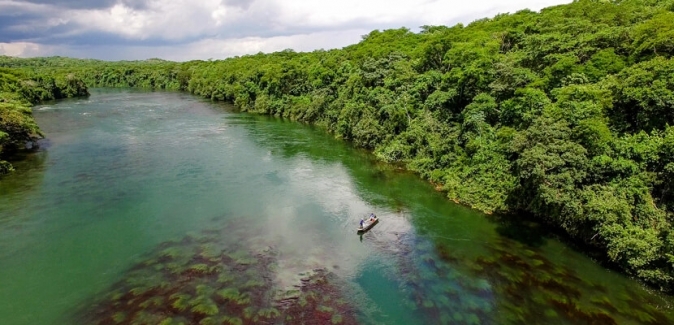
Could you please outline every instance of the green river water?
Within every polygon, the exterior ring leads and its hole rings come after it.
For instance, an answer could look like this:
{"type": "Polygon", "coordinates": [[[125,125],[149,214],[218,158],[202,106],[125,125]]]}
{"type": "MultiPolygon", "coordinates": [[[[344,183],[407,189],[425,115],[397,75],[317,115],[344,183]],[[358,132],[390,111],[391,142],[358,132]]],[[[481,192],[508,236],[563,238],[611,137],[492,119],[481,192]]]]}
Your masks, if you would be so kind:
{"type": "Polygon", "coordinates": [[[95,89],[89,99],[68,100],[36,106],[33,114],[46,135],[39,150],[14,163],[18,171],[0,180],[0,324],[272,324],[674,324],[671,298],[654,293],[629,278],[603,268],[559,241],[539,234],[535,227],[500,221],[451,202],[417,176],[374,161],[370,153],[357,150],[321,131],[301,124],[235,112],[230,105],[210,103],[185,93],[95,89]],[[359,218],[372,211],[380,217],[380,223],[362,236],[355,234],[359,218]]]}

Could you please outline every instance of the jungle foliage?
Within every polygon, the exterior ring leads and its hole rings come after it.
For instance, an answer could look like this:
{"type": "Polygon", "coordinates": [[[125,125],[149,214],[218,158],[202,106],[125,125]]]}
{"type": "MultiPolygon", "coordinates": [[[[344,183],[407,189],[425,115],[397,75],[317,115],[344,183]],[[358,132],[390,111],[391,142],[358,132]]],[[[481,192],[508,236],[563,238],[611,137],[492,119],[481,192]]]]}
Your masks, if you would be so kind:
{"type": "Polygon", "coordinates": [[[37,140],[43,136],[32,116],[31,105],[43,101],[71,97],[84,96],[88,95],[87,86],[73,74],[38,74],[16,69],[0,67],[0,175],[13,171],[13,166],[2,158],[16,151],[25,149],[29,142],[33,148],[37,145],[37,140]]]}
{"type": "Polygon", "coordinates": [[[423,26],[417,34],[405,28],[370,32],[359,43],[337,50],[297,53],[291,50],[212,61],[169,62],[160,60],[113,62],[59,58],[23,59],[0,57],[0,66],[54,73],[73,71],[90,86],[135,87],[182,90],[214,100],[231,101],[244,111],[281,117],[321,126],[338,137],[373,151],[380,160],[405,166],[442,188],[450,198],[489,213],[526,213],[564,230],[575,240],[601,249],[609,260],[629,274],[669,292],[674,286],[674,156],[674,0],[582,0],[533,12],[528,10],[477,20],[465,26],[423,26]]]}

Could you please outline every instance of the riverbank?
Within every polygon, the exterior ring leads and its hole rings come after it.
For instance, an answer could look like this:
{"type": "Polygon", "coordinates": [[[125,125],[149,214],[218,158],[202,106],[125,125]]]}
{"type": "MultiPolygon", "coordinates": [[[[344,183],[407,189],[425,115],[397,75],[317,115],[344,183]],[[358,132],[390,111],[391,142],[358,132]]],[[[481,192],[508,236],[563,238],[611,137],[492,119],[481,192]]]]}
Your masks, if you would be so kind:
{"type": "Polygon", "coordinates": [[[51,73],[41,74],[19,69],[0,68],[0,176],[14,170],[12,164],[5,160],[21,151],[36,148],[37,142],[43,135],[33,118],[31,107],[35,104],[40,102],[64,98],[88,96],[87,87],[81,80],[71,74],[59,74],[51,73]]]}

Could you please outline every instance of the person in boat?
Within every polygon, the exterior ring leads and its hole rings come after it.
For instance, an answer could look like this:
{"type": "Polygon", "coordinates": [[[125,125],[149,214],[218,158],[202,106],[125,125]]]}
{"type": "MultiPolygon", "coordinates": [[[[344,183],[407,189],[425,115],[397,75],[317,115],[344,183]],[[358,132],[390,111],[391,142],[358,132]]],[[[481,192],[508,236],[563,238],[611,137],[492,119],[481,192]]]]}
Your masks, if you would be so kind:
{"type": "Polygon", "coordinates": [[[360,224],[360,228],[363,228],[364,224],[364,221],[361,217],[360,224]]]}
{"type": "Polygon", "coordinates": [[[373,212],[372,214],[371,212],[369,221],[371,222],[375,220],[376,218],[376,217],[373,212]]]}

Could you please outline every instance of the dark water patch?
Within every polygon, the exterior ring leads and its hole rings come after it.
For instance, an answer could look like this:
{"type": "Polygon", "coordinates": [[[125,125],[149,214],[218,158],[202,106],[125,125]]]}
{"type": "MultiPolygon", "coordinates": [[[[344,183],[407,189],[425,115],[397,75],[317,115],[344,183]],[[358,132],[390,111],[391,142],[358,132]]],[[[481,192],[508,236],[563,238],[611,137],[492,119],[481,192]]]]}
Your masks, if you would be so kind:
{"type": "Polygon", "coordinates": [[[526,245],[534,247],[540,247],[544,245],[548,237],[549,239],[549,233],[538,223],[514,216],[492,216],[492,218],[497,224],[496,230],[500,235],[520,242],[526,245]]]}
{"type": "Polygon", "coordinates": [[[408,235],[391,246],[382,245],[381,249],[390,251],[395,258],[396,272],[403,281],[402,287],[409,289],[408,300],[424,323],[434,324],[670,324],[673,320],[668,308],[661,309],[657,307],[660,300],[646,293],[622,288],[611,288],[584,280],[570,267],[556,263],[545,257],[541,250],[506,237],[484,244],[487,254],[468,257],[446,244],[435,243],[408,235]],[[612,289],[624,290],[625,294],[616,297],[612,289]]]}

